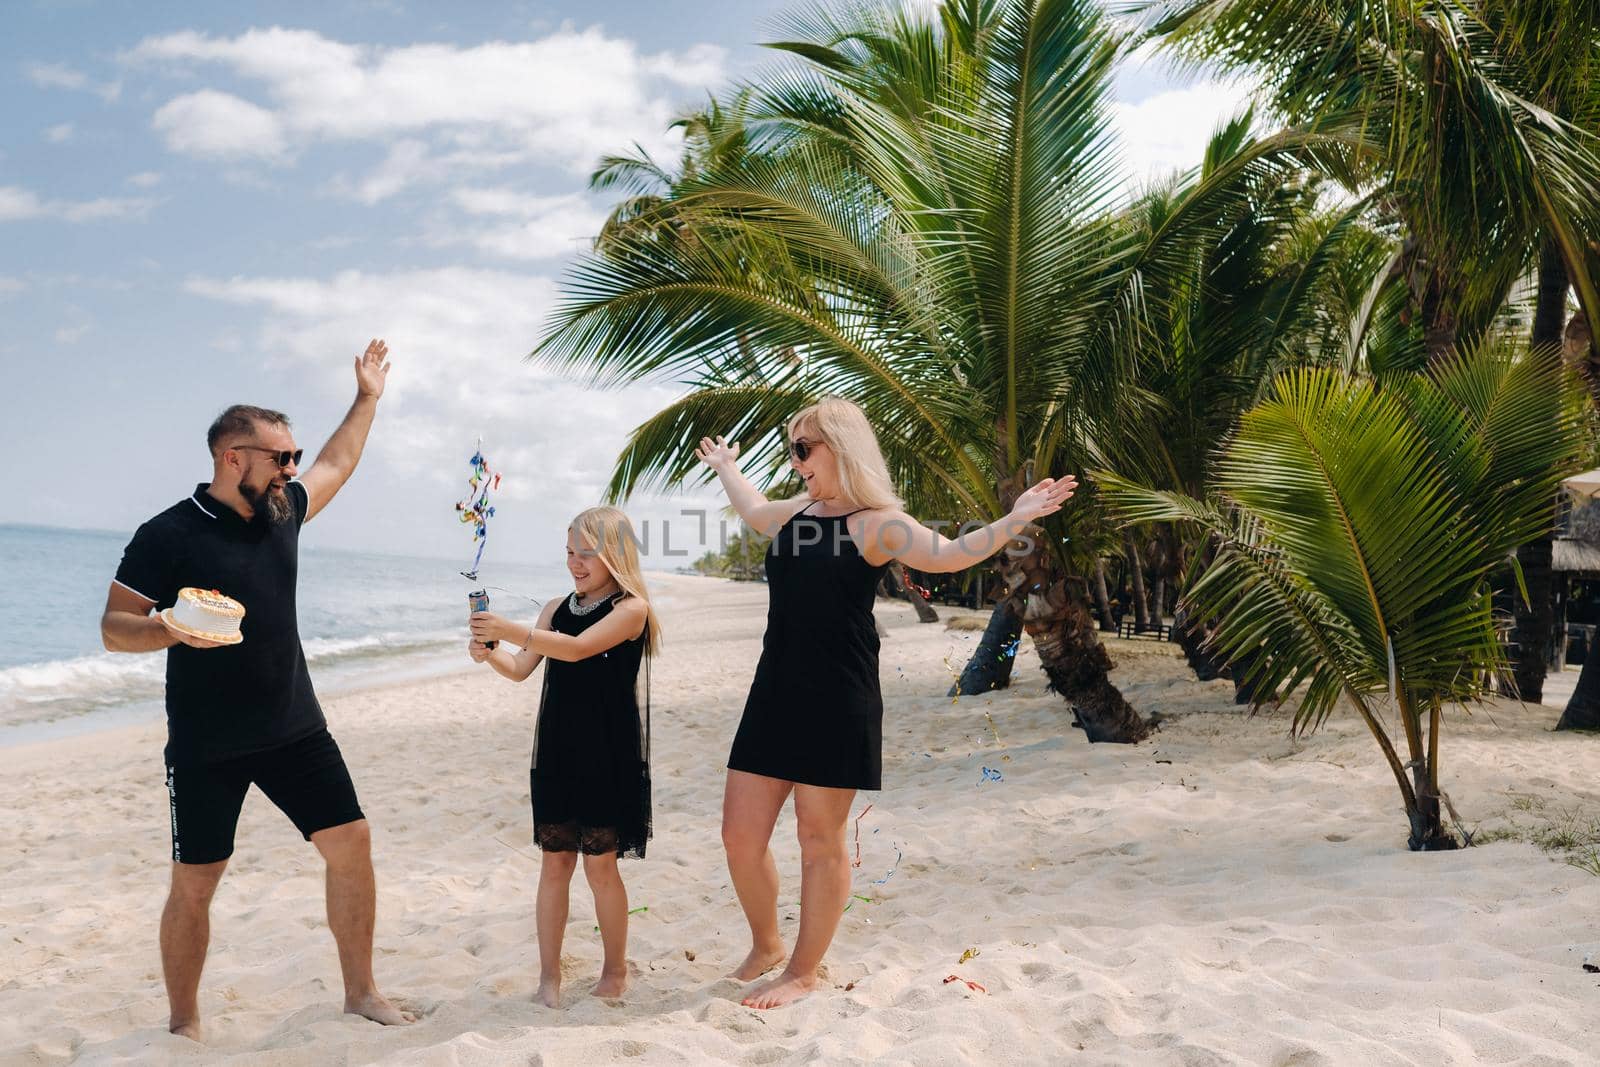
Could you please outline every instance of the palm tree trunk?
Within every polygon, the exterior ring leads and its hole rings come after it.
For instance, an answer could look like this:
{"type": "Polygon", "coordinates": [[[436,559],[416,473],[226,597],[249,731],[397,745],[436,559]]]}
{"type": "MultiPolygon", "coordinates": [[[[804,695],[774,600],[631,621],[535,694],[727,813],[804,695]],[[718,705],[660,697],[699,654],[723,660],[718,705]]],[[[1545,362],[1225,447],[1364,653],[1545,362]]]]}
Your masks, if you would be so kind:
{"type": "Polygon", "coordinates": [[[903,565],[896,561],[892,561],[883,578],[882,585],[889,596],[911,602],[920,623],[938,622],[938,615],[931,605],[912,589],[907,581],[903,565]]]}
{"type": "Polygon", "coordinates": [[[1015,659],[1015,650],[1020,639],[1022,624],[1009,599],[996,604],[975,652],[965,666],[958,680],[947,692],[946,696],[973,695],[1008,688],[1015,659]]]}
{"type": "Polygon", "coordinates": [[[1091,586],[1100,620],[1100,630],[1108,632],[1115,632],[1116,623],[1112,610],[1106,580],[1104,559],[1097,556],[1095,560],[1093,579],[1091,586]]]}
{"type": "Polygon", "coordinates": [[[1131,531],[1124,529],[1122,535],[1124,551],[1127,561],[1132,592],[1131,598],[1135,614],[1135,630],[1142,633],[1150,627],[1148,604],[1140,558],[1131,531]]]}
{"type": "Polygon", "coordinates": [[[1208,681],[1228,676],[1228,667],[1211,654],[1205,646],[1209,633],[1204,624],[1198,621],[1191,622],[1181,600],[1174,614],[1173,639],[1182,649],[1188,663],[1199,681],[1208,681]]]}
{"type": "Polygon", "coordinates": [[[1151,584],[1150,593],[1149,615],[1152,626],[1159,627],[1164,619],[1165,581],[1163,577],[1157,576],[1151,584]]]}
{"type": "MultiPolygon", "coordinates": [[[[1553,599],[1555,586],[1552,567],[1553,541],[1549,534],[1517,550],[1517,557],[1523,573],[1528,599],[1517,598],[1512,634],[1513,648],[1512,674],[1521,700],[1536,704],[1542,701],[1542,690],[1555,641],[1553,599]]],[[[1536,304],[1531,333],[1531,358],[1561,359],[1569,277],[1559,243],[1547,236],[1540,247],[1536,304]]]]}
{"type": "Polygon", "coordinates": [[[1092,617],[1080,600],[1070,592],[1067,581],[1060,581],[1045,596],[1031,595],[1023,624],[1039,654],[1052,691],[1062,694],[1072,703],[1077,716],[1077,723],[1091,742],[1137,743],[1150,735],[1152,725],[1141,717],[1108,678],[1113,664],[1104,646],[1100,643],[1092,617]],[[1042,601],[1037,612],[1032,608],[1035,601],[1042,601]]]}
{"type": "Polygon", "coordinates": [[[1437,778],[1438,740],[1442,719],[1437,700],[1429,701],[1430,725],[1424,752],[1420,722],[1416,714],[1412,695],[1403,688],[1399,691],[1400,705],[1399,712],[1407,727],[1407,738],[1411,756],[1414,802],[1407,812],[1411,830],[1407,845],[1414,851],[1440,851],[1457,849],[1460,843],[1444,828],[1437,778]]]}
{"type": "Polygon", "coordinates": [[[1574,690],[1557,725],[1556,730],[1600,730],[1600,656],[1591,644],[1574,690]]]}
{"type": "Polygon", "coordinates": [[[1031,639],[1049,681],[1049,689],[1062,695],[1074,706],[1076,721],[1091,742],[1135,743],[1147,737],[1153,728],[1126,700],[1108,678],[1113,664],[1100,639],[1088,607],[1087,582],[1056,573],[1056,558],[1049,550],[1047,541],[1034,530],[1034,550],[1021,557],[1003,556],[1004,576],[1014,604],[1021,604],[1022,627],[1031,639]]]}
{"type": "Polygon", "coordinates": [[[1257,649],[1252,651],[1236,655],[1228,665],[1235,688],[1235,703],[1242,706],[1246,705],[1257,707],[1272,699],[1274,695],[1270,694],[1263,700],[1259,693],[1259,681],[1252,677],[1251,667],[1262,657],[1269,654],[1263,649],[1257,649]]]}

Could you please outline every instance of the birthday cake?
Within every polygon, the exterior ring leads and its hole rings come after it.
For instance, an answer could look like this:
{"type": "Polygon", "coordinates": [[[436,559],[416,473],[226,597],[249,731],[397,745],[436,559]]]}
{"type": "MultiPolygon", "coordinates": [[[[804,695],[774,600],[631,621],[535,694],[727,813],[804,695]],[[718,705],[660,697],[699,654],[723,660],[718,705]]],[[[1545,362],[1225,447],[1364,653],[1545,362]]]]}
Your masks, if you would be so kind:
{"type": "Polygon", "coordinates": [[[204,590],[192,587],[185,587],[180,590],[173,606],[165,613],[168,622],[178,629],[192,636],[228,644],[237,643],[243,639],[240,627],[246,610],[239,602],[215,590],[204,590]]]}

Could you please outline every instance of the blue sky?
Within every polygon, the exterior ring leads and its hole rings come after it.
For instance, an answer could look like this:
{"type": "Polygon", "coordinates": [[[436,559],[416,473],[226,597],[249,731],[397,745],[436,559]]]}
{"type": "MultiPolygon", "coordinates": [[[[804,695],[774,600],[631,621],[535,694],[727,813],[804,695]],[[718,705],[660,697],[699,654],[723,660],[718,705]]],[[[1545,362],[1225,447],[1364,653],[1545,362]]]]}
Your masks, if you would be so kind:
{"type": "MultiPolygon", "coordinates": [[[[441,5],[363,0],[256,5],[11,1],[0,16],[0,363],[4,368],[0,521],[128,531],[209,476],[204,427],[229,402],[259,403],[289,412],[301,444],[314,452],[337,422],[354,391],[350,363],[372,335],[388,339],[395,371],[359,474],[311,530],[322,545],[430,555],[468,555],[468,537],[452,516],[476,436],[505,476],[490,554],[534,562],[559,561],[567,518],[595,500],[629,428],[673,396],[664,386],[600,393],[528,368],[519,358],[535,344],[566,262],[594,231],[607,205],[584,191],[595,158],[637,142],[671,159],[670,117],[773,58],[756,46],[783,5],[771,0],[441,5]]],[[[1119,78],[1117,112],[1130,179],[1196,161],[1205,136],[1241,97],[1226,87],[1178,82],[1158,65],[1140,65],[1119,78]]],[[[705,489],[632,503],[634,520],[659,528],[682,508],[720,501],[705,489]]],[[[676,521],[672,547],[694,540],[695,523],[676,521]]]]}

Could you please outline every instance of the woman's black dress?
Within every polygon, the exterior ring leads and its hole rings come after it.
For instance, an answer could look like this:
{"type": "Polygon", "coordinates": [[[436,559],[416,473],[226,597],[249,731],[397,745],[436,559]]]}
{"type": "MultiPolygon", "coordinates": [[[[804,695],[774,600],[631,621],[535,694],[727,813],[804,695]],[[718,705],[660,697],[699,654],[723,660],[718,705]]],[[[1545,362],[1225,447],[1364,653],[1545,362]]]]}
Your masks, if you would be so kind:
{"type": "Polygon", "coordinates": [[[887,565],[868,565],[849,534],[845,515],[818,517],[800,511],[777,532],[764,558],[770,599],[762,653],[728,762],[728,768],[797,783],[829,787],[875,790],[881,788],[882,704],[879,682],[879,641],[872,612],[876,590],[887,565]]]}
{"type": "MultiPolygon", "coordinates": [[[[647,632],[587,659],[569,662],[547,658],[530,772],[535,841],[544,851],[632,854],[643,858],[651,830],[647,632]],[[646,700],[642,717],[635,688],[642,659],[646,667],[646,700]]],[[[552,615],[554,631],[575,637],[610,614],[615,602],[614,596],[584,615],[574,614],[565,599],[552,615]]]]}

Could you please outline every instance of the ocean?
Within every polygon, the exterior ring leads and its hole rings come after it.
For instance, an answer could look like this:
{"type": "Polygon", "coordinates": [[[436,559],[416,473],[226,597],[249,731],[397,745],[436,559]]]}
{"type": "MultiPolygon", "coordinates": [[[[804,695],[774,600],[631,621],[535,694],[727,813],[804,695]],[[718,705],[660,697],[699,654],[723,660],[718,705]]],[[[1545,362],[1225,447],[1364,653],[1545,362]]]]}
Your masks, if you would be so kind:
{"type": "MultiPolygon", "coordinates": [[[[0,524],[0,746],[161,718],[166,653],[110,654],[102,649],[98,626],[109,585],[130,534],[0,524]]],[[[376,683],[409,680],[472,667],[466,656],[466,593],[477,587],[457,573],[464,562],[323,549],[301,544],[298,589],[299,627],[314,684],[322,697],[376,683]]],[[[539,611],[534,601],[570,592],[571,580],[562,564],[547,566],[507,564],[485,569],[484,582],[513,592],[490,589],[492,609],[529,620],[539,611]]]]}

